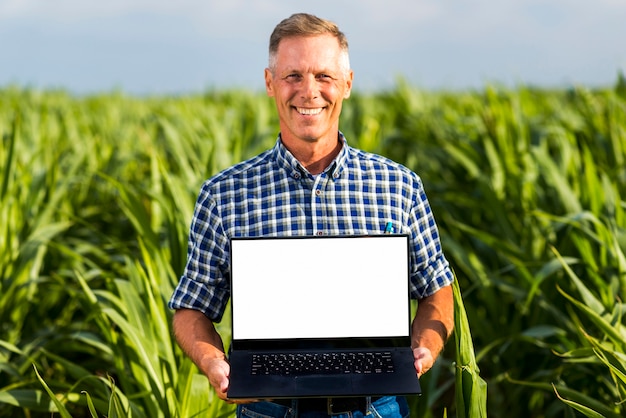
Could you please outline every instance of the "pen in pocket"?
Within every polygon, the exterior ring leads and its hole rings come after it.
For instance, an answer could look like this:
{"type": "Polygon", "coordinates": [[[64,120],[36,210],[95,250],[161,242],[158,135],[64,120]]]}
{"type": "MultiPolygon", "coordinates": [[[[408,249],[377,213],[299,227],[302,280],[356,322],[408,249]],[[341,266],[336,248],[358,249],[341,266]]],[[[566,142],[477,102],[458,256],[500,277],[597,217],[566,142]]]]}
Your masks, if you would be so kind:
{"type": "Polygon", "coordinates": [[[390,234],[394,232],[393,222],[387,222],[384,232],[386,234],[390,234]]]}

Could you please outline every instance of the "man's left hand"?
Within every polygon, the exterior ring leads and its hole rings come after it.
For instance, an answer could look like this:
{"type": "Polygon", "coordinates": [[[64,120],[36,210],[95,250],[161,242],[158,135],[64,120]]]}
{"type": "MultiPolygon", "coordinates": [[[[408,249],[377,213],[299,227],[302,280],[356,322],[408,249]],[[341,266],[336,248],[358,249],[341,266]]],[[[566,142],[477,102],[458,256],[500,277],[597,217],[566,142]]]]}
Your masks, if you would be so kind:
{"type": "Polygon", "coordinates": [[[413,348],[413,352],[415,360],[414,364],[419,378],[425,373],[432,367],[434,363],[434,359],[431,352],[428,348],[423,347],[413,348]]]}

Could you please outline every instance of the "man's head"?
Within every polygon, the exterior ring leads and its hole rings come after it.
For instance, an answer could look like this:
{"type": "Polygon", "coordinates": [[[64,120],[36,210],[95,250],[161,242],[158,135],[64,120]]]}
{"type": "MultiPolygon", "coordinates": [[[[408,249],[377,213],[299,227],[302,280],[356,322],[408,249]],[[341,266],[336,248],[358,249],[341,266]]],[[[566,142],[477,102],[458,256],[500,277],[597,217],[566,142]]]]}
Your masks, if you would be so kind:
{"type": "Polygon", "coordinates": [[[269,50],[269,70],[274,71],[276,63],[276,57],[279,45],[283,39],[291,37],[303,37],[323,35],[331,35],[337,38],[342,54],[342,69],[347,73],[350,69],[348,41],[345,35],[338,27],[335,23],[310,14],[302,13],[297,13],[281,21],[275,28],[270,37],[269,50]]]}
{"type": "Polygon", "coordinates": [[[314,143],[330,147],[336,147],[339,119],[343,100],[349,97],[351,91],[353,75],[349,65],[347,39],[334,23],[306,14],[296,14],[278,24],[270,39],[270,56],[269,67],[265,71],[266,94],[275,99],[280,121],[281,135],[284,144],[293,152],[296,147],[310,147],[314,143]]]}

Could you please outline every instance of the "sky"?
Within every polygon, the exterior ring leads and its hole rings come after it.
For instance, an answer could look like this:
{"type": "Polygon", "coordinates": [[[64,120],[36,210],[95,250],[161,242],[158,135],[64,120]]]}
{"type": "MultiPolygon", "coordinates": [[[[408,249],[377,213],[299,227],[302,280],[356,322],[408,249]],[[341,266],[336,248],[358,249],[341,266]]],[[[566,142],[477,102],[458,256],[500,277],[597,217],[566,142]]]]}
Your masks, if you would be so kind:
{"type": "Polygon", "coordinates": [[[41,89],[53,88],[83,94],[117,91],[140,95],[197,93],[212,89],[241,88],[264,91],[263,72],[267,64],[268,39],[275,25],[293,13],[305,11],[336,22],[349,39],[351,64],[355,74],[354,90],[369,91],[393,88],[400,78],[419,88],[430,90],[463,90],[480,89],[487,85],[554,87],[558,88],[579,85],[602,87],[614,85],[620,72],[626,74],[626,0],[318,0],[312,3],[283,0],[0,0],[0,86],[15,85],[41,89]]]}

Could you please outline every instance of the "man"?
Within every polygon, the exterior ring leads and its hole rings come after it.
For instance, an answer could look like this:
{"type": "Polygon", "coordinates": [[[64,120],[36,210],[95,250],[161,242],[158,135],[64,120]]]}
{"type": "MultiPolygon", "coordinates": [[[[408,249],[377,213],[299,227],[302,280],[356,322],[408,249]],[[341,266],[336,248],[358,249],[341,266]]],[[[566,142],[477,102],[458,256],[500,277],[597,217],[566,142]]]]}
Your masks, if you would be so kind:
{"type": "MultiPolygon", "coordinates": [[[[279,117],[280,134],[274,147],[258,156],[229,168],[205,182],[199,194],[190,230],[187,266],[169,304],[176,311],[173,322],[174,333],[180,346],[206,376],[220,398],[228,402],[229,368],[222,340],[214,326],[222,317],[229,295],[229,236],[357,234],[381,234],[390,221],[396,232],[411,234],[411,295],[419,300],[417,313],[412,326],[412,343],[417,374],[421,375],[431,368],[453,328],[452,272],[441,250],[437,229],[419,177],[404,167],[383,157],[350,148],[339,130],[339,119],[343,100],[350,96],[354,76],[349,61],[347,39],[334,23],[306,14],[295,14],[277,25],[270,38],[269,68],[265,70],[266,94],[274,98],[279,117]]],[[[238,416],[284,417],[289,416],[326,416],[324,403],[282,400],[278,402],[238,402],[238,416]]],[[[368,398],[363,409],[354,413],[385,417],[399,417],[408,415],[406,400],[402,397],[384,397],[373,401],[368,398]]]]}

